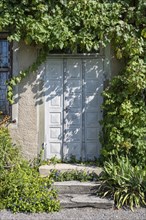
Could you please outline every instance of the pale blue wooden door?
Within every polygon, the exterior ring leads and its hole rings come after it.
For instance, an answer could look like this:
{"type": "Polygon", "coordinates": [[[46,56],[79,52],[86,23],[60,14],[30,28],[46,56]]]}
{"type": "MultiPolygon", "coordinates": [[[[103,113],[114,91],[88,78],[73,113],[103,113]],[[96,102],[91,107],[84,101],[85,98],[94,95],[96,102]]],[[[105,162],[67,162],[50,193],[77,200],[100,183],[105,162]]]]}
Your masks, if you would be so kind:
{"type": "Polygon", "coordinates": [[[84,121],[83,127],[84,131],[83,134],[84,134],[83,138],[84,148],[85,158],[89,160],[89,159],[93,160],[95,158],[93,157],[98,157],[100,153],[100,148],[101,148],[99,140],[99,133],[101,129],[99,122],[102,118],[101,103],[102,105],[103,99],[101,95],[101,94],[103,90],[103,64],[102,60],[92,59],[86,59],[84,62],[84,72],[83,70],[84,75],[83,77],[84,81],[84,85],[83,94],[84,94],[83,101],[83,107],[84,111],[83,116],[83,123],[84,121]]]}
{"type": "Polygon", "coordinates": [[[63,64],[62,59],[48,59],[46,63],[46,68],[45,87],[44,85],[45,93],[45,144],[45,158],[50,158],[56,155],[59,158],[63,157],[62,156],[62,150],[63,130],[63,79],[63,64]]]}
{"type": "Polygon", "coordinates": [[[64,75],[64,133],[63,148],[63,152],[64,158],[68,158],[73,155],[78,159],[82,158],[82,63],[81,59],[66,59],[64,64],[65,68],[64,75]]]}
{"type": "Polygon", "coordinates": [[[49,58],[46,63],[46,71],[45,94],[45,131],[46,153],[46,159],[56,155],[58,158],[69,159],[72,155],[79,159],[89,160],[99,156],[100,147],[99,138],[100,126],[99,121],[102,117],[102,113],[100,107],[102,103],[102,98],[101,93],[103,89],[103,64],[102,60],[86,58],[88,59],[80,58],[81,57],[75,58],[49,58]]]}

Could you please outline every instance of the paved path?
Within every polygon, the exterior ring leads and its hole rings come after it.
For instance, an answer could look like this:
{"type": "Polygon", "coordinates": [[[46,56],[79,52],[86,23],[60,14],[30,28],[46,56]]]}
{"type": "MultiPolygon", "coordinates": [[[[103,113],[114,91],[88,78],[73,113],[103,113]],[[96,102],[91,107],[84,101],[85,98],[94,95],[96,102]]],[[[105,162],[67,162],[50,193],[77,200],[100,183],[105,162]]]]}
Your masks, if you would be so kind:
{"type": "Polygon", "coordinates": [[[116,210],[112,209],[108,210],[99,209],[91,208],[75,208],[71,209],[65,209],[60,211],[60,212],[49,214],[45,213],[39,214],[25,214],[21,213],[13,214],[11,212],[5,211],[1,211],[0,214],[0,220],[146,220],[146,208],[142,208],[138,209],[133,212],[129,210],[116,210]]]}

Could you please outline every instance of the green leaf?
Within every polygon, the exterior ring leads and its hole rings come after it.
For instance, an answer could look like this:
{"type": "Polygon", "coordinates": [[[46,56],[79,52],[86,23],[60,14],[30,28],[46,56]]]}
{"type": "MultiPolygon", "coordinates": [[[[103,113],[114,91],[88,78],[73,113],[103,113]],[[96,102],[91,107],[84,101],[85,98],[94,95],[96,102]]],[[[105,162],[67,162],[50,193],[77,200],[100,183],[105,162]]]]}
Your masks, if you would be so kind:
{"type": "Polygon", "coordinates": [[[59,45],[60,49],[63,49],[64,43],[62,41],[59,45]]]}
{"type": "Polygon", "coordinates": [[[146,28],[144,28],[141,33],[141,34],[145,39],[146,37],[146,28]]]}

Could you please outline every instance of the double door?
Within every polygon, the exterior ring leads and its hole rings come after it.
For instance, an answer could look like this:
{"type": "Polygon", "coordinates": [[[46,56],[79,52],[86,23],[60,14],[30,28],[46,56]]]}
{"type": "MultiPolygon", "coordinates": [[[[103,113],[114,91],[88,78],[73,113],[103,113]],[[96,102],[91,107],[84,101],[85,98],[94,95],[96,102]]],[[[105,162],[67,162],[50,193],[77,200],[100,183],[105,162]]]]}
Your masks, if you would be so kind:
{"type": "Polygon", "coordinates": [[[45,157],[48,158],[55,156],[62,159],[70,159],[73,155],[76,159],[89,160],[99,156],[100,146],[99,138],[100,126],[99,122],[102,117],[101,107],[102,101],[101,93],[103,89],[103,61],[99,59],[82,58],[48,58],[46,65],[45,88],[45,141],[46,145],[45,150],[45,157]]]}

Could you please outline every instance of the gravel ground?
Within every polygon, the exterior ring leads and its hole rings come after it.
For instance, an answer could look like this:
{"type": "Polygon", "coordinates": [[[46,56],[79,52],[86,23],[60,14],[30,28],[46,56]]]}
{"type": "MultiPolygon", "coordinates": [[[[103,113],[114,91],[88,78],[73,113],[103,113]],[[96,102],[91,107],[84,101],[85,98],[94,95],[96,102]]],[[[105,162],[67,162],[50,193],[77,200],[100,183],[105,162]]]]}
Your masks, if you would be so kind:
{"type": "Polygon", "coordinates": [[[124,209],[116,210],[110,209],[106,210],[93,208],[74,208],[72,209],[67,209],[59,210],[61,211],[55,213],[51,213],[47,214],[48,213],[32,214],[28,214],[20,213],[12,214],[11,212],[3,210],[4,211],[0,211],[0,220],[146,220],[146,208],[141,208],[137,209],[133,212],[129,210],[122,210],[124,209]]]}

